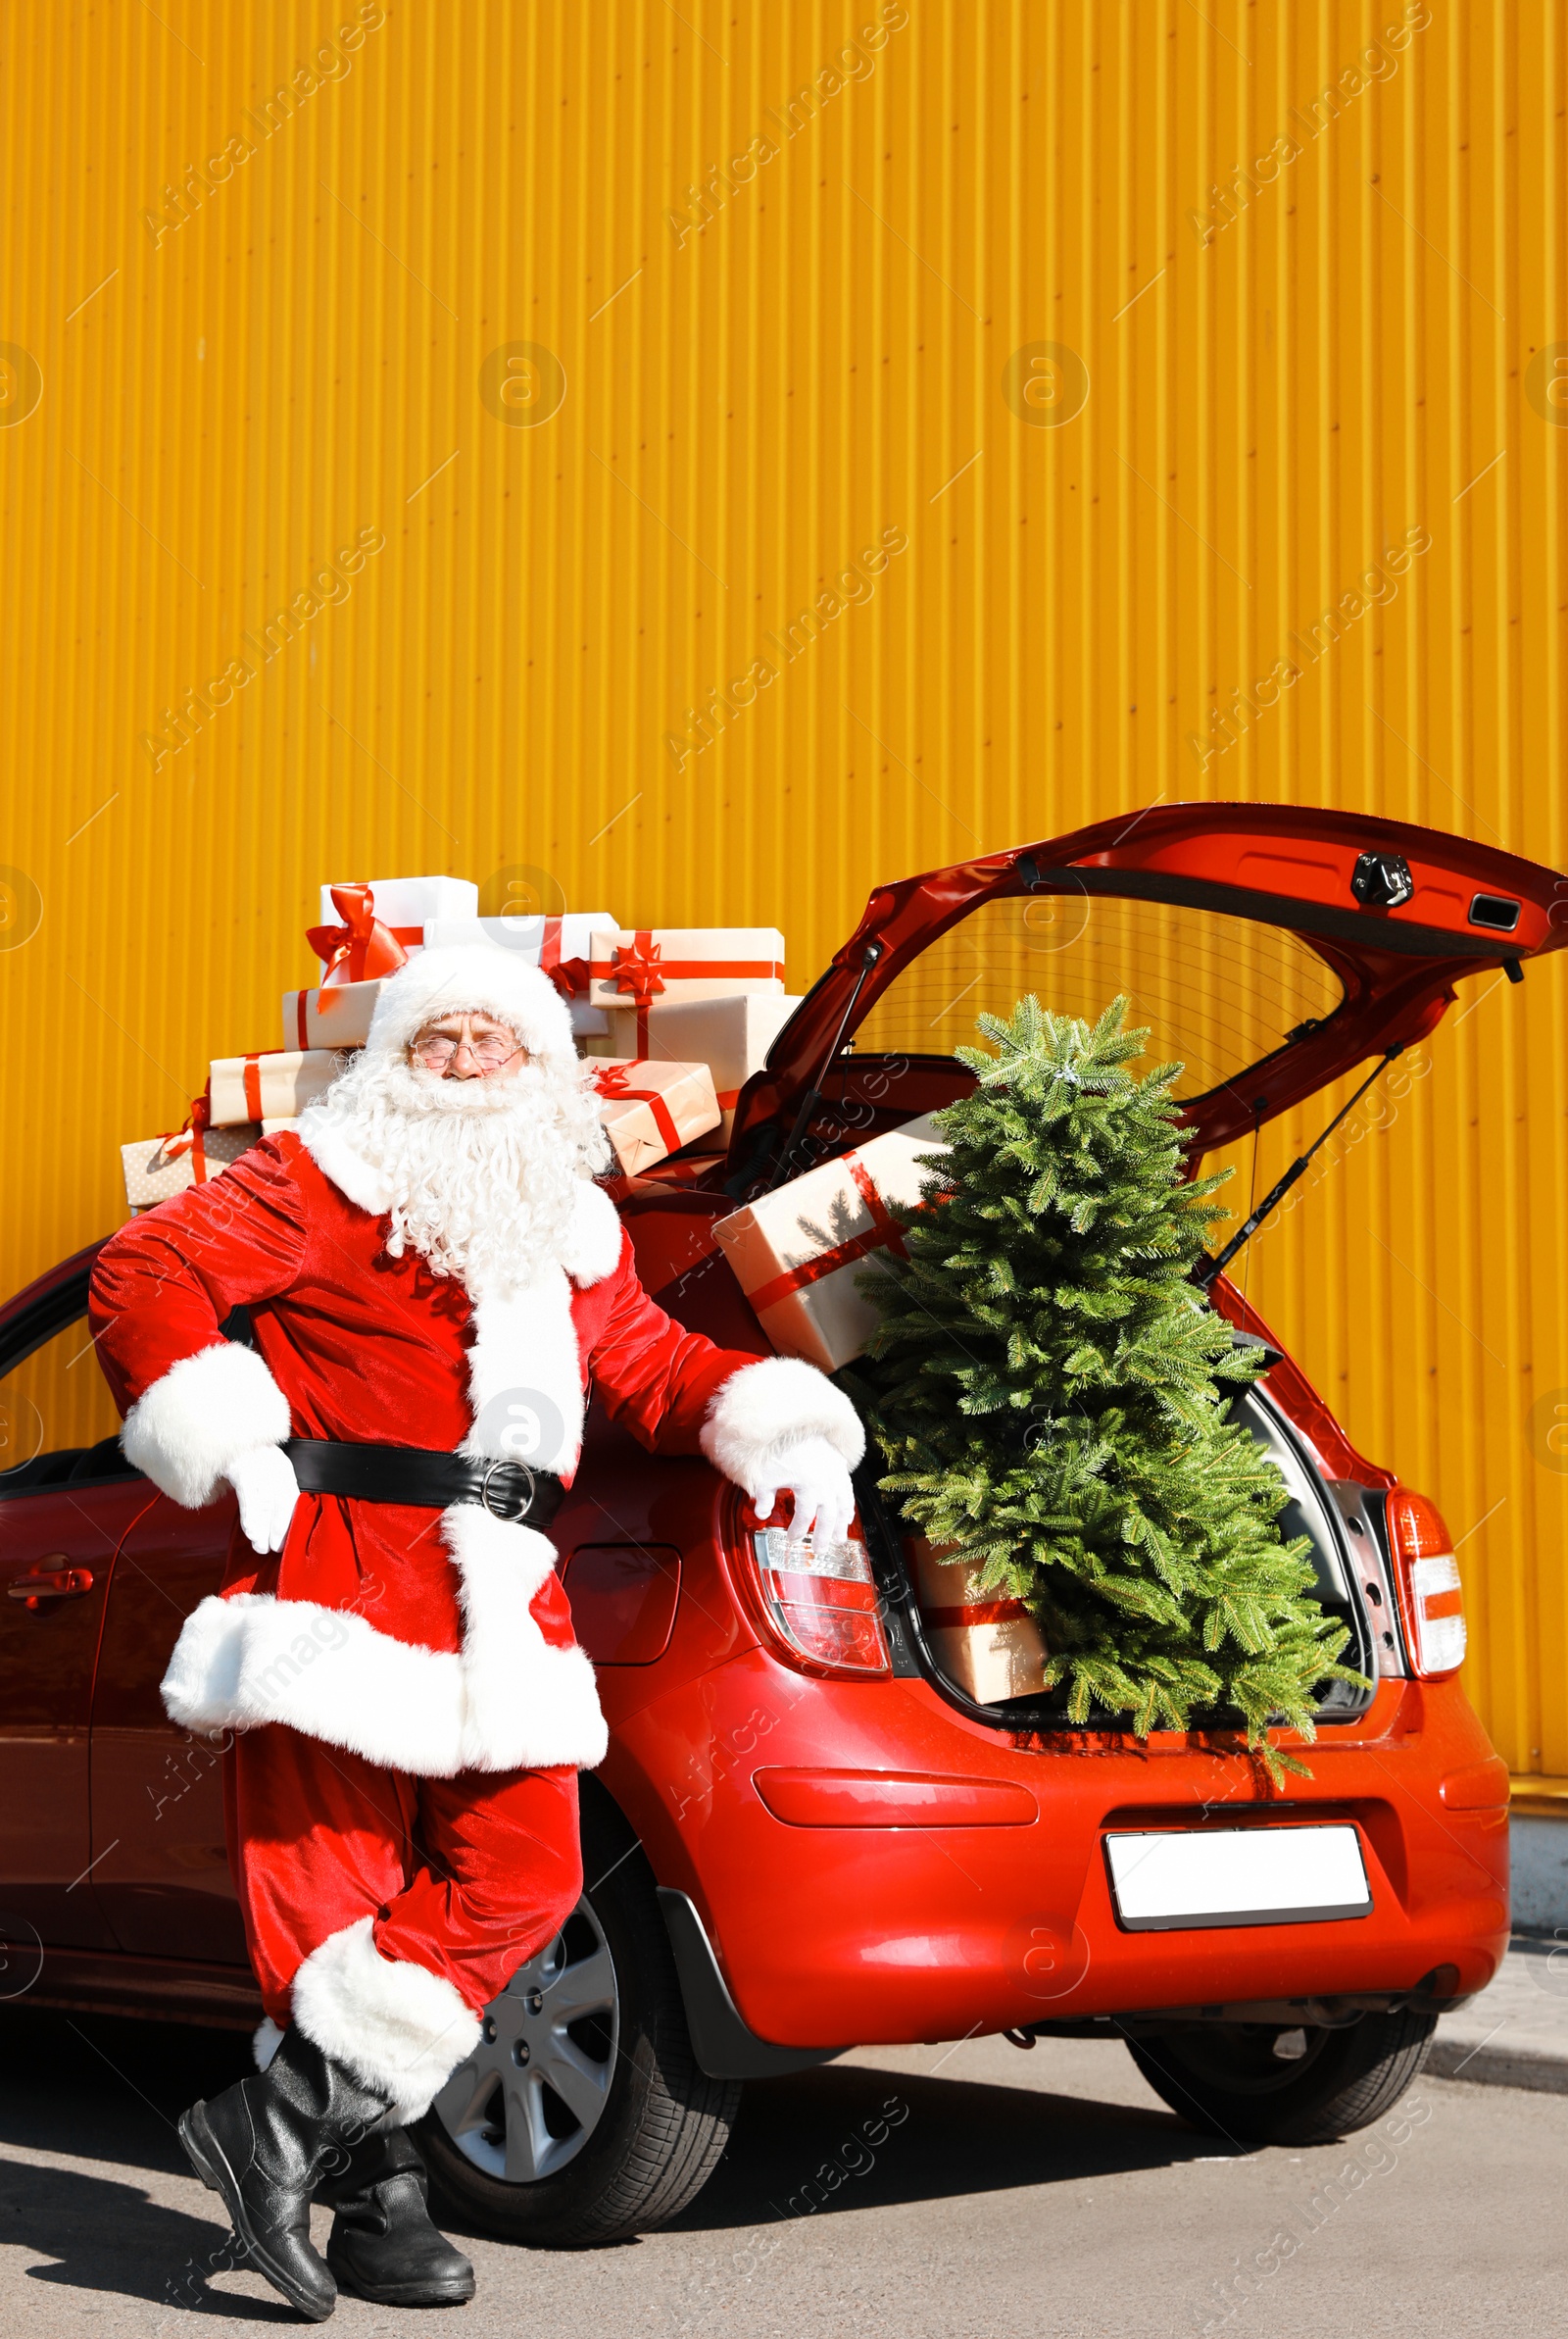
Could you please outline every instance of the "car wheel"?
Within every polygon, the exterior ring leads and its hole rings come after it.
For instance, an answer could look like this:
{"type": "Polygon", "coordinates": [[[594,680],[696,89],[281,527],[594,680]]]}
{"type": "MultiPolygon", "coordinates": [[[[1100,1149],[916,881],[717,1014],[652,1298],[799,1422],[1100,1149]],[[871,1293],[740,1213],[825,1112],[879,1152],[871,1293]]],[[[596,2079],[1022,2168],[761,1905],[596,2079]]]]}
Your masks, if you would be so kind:
{"type": "Polygon", "coordinates": [[[1239,2141],[1312,2145],[1329,2142],[1373,2123],[1397,2102],[1421,2069],[1437,2019],[1433,2013],[1408,2010],[1386,2015],[1367,2015],[1347,2028],[1287,2028],[1269,2024],[1216,2023],[1127,2042],[1135,2063],[1155,2092],[1191,2124],[1239,2141]]]}
{"type": "Polygon", "coordinates": [[[671,1949],[646,1856],[607,1797],[583,1781],[583,1873],[592,1880],[561,1933],[523,1966],[486,2011],[480,2045],[452,2076],[416,2130],[439,2205],[458,2219],[501,2238],[549,2248],[610,2243],[662,2225],[692,2200],[711,2173],[726,2144],[740,2100],[741,2083],[708,2077],[695,2061],[671,1949]]]}

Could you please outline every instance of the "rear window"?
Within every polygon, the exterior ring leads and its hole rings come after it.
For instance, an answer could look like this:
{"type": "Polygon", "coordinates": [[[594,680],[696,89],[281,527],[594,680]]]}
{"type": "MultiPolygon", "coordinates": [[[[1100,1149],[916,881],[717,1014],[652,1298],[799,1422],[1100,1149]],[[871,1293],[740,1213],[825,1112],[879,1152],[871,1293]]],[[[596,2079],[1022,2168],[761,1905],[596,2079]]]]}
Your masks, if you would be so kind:
{"type": "Polygon", "coordinates": [[[1343,1003],[1343,985],[1325,961],[1303,939],[1282,928],[1210,911],[1109,896],[1034,896],[987,899],[900,972],[875,1002],[855,1035],[856,1051],[943,1056],[975,1040],[975,1020],[982,1011],[1005,1017],[1020,996],[1033,992],[1049,1010],[1094,1020],[1119,992],[1130,997],[1132,1022],[1151,1026],[1150,1061],[1179,1060],[1186,1066],[1175,1092],[1184,1099],[1208,1092],[1279,1047],[1302,1022],[1326,1020],[1343,1003]]]}

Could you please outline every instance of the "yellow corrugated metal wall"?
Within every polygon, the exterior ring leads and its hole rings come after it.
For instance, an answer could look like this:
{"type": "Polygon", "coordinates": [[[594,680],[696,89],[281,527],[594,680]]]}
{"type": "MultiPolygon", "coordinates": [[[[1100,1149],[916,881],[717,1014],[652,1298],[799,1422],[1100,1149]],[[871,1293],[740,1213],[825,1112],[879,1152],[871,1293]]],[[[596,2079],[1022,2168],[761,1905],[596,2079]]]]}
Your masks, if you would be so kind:
{"type": "MultiPolygon", "coordinates": [[[[279,990],[311,969],[302,939],[319,878],[446,869],[504,886],[506,871],[638,922],[777,921],[802,987],[880,878],[1162,799],[1236,796],[1344,804],[1441,825],[1563,863],[1565,21],[1556,7],[1432,0],[1107,0],[564,3],[19,0],[0,21],[4,264],[0,278],[4,1109],[4,1278],[10,1288],[122,1216],[118,1141],[177,1124],[212,1053],[276,1043],[279,990]],[[1346,638],[1310,665],[1290,639],[1339,601],[1346,638]],[[786,664],[775,637],[821,594],[819,639],[786,664]],[[1293,657],[1304,670],[1263,709],[1252,688],[1293,657]],[[293,638],[265,658],[264,622],[292,603],[293,638]]],[[[1561,960],[1467,996],[1383,1118],[1357,1117],[1321,1183],[1254,1247],[1250,1285],[1371,1451],[1437,1494],[1462,1537],[1475,1636],[1471,1690],[1514,1769],[1568,1775],[1568,1425],[1563,1216],[1568,1002],[1561,960]]],[[[1307,1133],[1310,1114],[1265,1134],[1256,1175],[1269,1181],[1307,1133]]]]}

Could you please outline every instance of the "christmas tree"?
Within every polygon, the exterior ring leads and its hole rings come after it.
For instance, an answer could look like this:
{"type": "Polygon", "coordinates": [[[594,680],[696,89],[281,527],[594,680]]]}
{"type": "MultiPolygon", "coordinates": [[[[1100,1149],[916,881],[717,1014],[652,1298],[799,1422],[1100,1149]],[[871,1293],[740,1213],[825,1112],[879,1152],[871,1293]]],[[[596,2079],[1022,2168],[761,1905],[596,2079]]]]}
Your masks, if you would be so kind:
{"type": "Polygon", "coordinates": [[[1242,1725],[1273,1774],[1303,1767],[1266,1741],[1271,1718],[1313,1737],[1312,1689],[1325,1678],[1360,1679],[1336,1663],[1348,1632],[1312,1599],[1307,1538],[1282,1544],[1276,1521],[1288,1490],[1243,1424],[1228,1419],[1229,1388],[1265,1369],[1262,1354],[1239,1349],[1192,1277],[1209,1227],[1228,1214],[1210,1199],[1228,1173],[1186,1179],[1169,1063],[1133,1075],[1149,1033],[1123,1027],[1127,1001],[1116,999],[1096,1025],[1047,1012],[1030,996],[1005,1020],[982,1016],[978,1028],[996,1049],[957,1051],[978,1077],[975,1091],[935,1117],[951,1152],[933,1157],[924,1207],[906,1216],[906,1257],[861,1278],[883,1312],[854,1388],[892,1469],[879,1483],[933,1545],[954,1546],[982,1567],[981,1595],[1022,1599],[1039,1623],[1048,1651],[1047,1687],[1067,1684],[1067,1718],[1083,1724],[1095,1710],[1130,1717],[1132,1728],[1242,1725]]]}

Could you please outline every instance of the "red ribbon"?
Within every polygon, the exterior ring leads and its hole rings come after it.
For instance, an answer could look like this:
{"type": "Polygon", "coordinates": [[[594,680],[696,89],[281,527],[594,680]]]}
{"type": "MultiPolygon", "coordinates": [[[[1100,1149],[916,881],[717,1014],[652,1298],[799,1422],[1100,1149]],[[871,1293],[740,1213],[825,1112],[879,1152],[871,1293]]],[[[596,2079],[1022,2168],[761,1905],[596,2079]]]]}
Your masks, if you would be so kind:
{"type": "Polygon", "coordinates": [[[339,926],[319,926],[307,929],[307,939],[319,958],[326,963],[321,985],[326,985],[340,967],[347,967],[346,980],[353,982],[388,975],[407,963],[406,942],[418,942],[422,937],[422,927],[390,928],[374,917],[372,888],[366,883],[331,887],[330,898],[344,923],[339,926]]]}
{"type": "Polygon", "coordinates": [[[242,1076],[245,1102],[249,1119],[258,1122],[263,1117],[263,1109],[260,1074],[260,1057],[248,1056],[244,1060],[242,1076]]]}
{"type": "Polygon", "coordinates": [[[1021,1600],[1012,1599],[959,1606],[921,1608],[922,1620],[930,1626],[968,1627],[1029,1618],[1031,1613],[1021,1600]]]}
{"type": "Polygon", "coordinates": [[[207,1170],[204,1139],[210,1125],[210,1088],[192,1102],[191,1110],[181,1131],[164,1141],[162,1150],[165,1161],[174,1160],[188,1148],[191,1153],[193,1182],[199,1185],[207,1180],[207,1170]]]}
{"type": "Polygon", "coordinates": [[[907,1256],[900,1226],[891,1216],[860,1155],[853,1150],[840,1158],[838,1166],[849,1171],[873,1220],[871,1227],[776,1275],[747,1295],[757,1315],[876,1249],[888,1248],[901,1258],[907,1256]]]}
{"type": "Polygon", "coordinates": [[[601,1097],[617,1101],[634,1101],[649,1104],[660,1135],[668,1151],[678,1150],[683,1141],[664,1095],[660,1090],[634,1089],[628,1085],[628,1074],[634,1066],[609,1066],[595,1072],[594,1083],[601,1097]]]}
{"type": "Polygon", "coordinates": [[[546,917],[539,964],[563,999],[568,1003],[588,993],[592,971],[590,962],[583,958],[561,960],[562,919],[546,917]]]}

